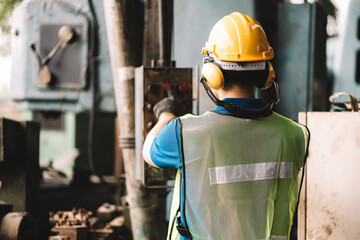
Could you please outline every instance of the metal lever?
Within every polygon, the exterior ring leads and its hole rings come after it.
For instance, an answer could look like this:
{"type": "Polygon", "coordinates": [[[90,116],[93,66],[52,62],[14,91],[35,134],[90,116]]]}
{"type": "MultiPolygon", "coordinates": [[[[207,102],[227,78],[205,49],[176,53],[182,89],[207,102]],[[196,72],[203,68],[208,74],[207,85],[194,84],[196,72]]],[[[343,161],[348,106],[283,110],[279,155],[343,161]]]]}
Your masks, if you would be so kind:
{"type": "Polygon", "coordinates": [[[51,73],[49,67],[47,66],[51,60],[55,55],[58,51],[67,46],[68,43],[73,39],[74,35],[74,30],[70,27],[66,25],[64,25],[59,29],[58,33],[59,41],[55,46],[48,54],[47,56],[42,59],[41,59],[40,55],[36,50],[35,44],[31,44],[30,47],[34,53],[37,59],[39,66],[40,71],[39,72],[38,79],[38,83],[42,85],[47,85],[51,83],[51,73]]]}
{"type": "Polygon", "coordinates": [[[41,60],[41,65],[47,65],[50,61],[60,49],[64,48],[73,37],[74,36],[74,32],[72,28],[66,25],[64,25],[58,30],[59,41],[56,45],[50,52],[48,55],[41,60]]]}

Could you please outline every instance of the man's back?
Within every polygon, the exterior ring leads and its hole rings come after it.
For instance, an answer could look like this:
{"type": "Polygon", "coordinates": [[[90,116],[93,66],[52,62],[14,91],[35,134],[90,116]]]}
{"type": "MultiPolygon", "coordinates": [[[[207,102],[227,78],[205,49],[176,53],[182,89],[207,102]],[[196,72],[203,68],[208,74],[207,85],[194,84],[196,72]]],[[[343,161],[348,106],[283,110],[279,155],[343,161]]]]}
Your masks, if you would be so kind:
{"type": "Polygon", "coordinates": [[[201,116],[197,117],[189,115],[181,118],[183,158],[185,162],[186,201],[185,214],[190,231],[194,239],[264,239],[272,235],[287,237],[297,199],[298,190],[297,179],[298,174],[303,164],[306,146],[305,141],[305,129],[298,124],[275,113],[270,116],[253,120],[232,117],[213,112],[209,112],[201,116]]]}

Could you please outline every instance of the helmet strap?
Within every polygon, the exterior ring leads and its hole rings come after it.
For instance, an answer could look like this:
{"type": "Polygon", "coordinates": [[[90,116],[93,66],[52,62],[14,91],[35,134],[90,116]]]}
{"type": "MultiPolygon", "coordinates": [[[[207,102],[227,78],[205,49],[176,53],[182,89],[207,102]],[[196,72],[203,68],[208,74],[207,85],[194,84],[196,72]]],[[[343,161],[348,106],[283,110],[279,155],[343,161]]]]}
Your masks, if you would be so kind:
{"type": "Polygon", "coordinates": [[[204,87],[205,90],[208,95],[215,105],[224,107],[226,110],[230,112],[230,115],[241,118],[254,119],[261,117],[265,117],[270,115],[272,112],[274,105],[278,103],[279,101],[279,87],[277,83],[275,82],[273,83],[275,88],[276,94],[273,100],[266,104],[264,107],[255,109],[248,109],[235,105],[236,104],[226,102],[221,100],[217,98],[211,89],[206,82],[206,81],[202,76],[200,81],[204,87]]]}

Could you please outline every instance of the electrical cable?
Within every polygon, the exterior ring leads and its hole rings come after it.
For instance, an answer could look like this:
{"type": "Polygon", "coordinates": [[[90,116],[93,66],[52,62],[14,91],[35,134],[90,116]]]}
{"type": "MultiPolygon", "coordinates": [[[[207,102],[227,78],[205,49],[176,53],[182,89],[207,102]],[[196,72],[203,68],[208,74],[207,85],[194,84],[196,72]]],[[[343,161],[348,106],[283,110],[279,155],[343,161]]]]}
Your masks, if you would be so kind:
{"type": "Polygon", "coordinates": [[[273,84],[275,88],[276,94],[276,95],[272,101],[268,103],[263,107],[255,109],[247,109],[228,102],[223,101],[217,98],[214,94],[204,78],[202,76],[200,82],[202,83],[204,87],[206,92],[215,105],[224,107],[225,109],[229,111],[232,116],[241,118],[254,119],[261,117],[265,117],[270,115],[275,104],[279,103],[279,90],[278,85],[275,81],[273,84]]]}
{"type": "MultiPolygon", "coordinates": [[[[308,133],[308,138],[306,146],[306,152],[305,152],[303,168],[302,170],[301,177],[298,194],[298,199],[294,213],[298,212],[298,210],[300,202],[300,198],[304,181],[306,181],[305,170],[307,159],[309,154],[309,150],[311,134],[310,131],[306,125],[300,124],[305,127],[308,133]]],[[[294,223],[294,218],[293,221],[294,223]]],[[[306,213],[305,214],[306,216],[306,213]]]]}
{"type": "MultiPolygon", "coordinates": [[[[90,170],[99,178],[101,183],[105,183],[103,176],[99,172],[96,166],[95,159],[95,138],[96,120],[97,100],[96,102],[97,96],[97,90],[96,63],[91,57],[90,61],[89,72],[91,95],[92,103],[89,115],[88,141],[88,161],[90,170]]],[[[93,18],[92,22],[93,24],[93,31],[94,35],[92,41],[94,45],[89,47],[93,50],[92,54],[94,54],[96,50],[96,44],[98,41],[96,32],[97,30],[98,23],[95,11],[93,5],[92,0],[88,0],[88,4],[91,14],[93,18]]]]}
{"type": "Polygon", "coordinates": [[[98,23],[92,0],[87,0],[87,1],[92,18],[91,18],[86,14],[67,3],[63,2],[56,1],[57,5],[58,4],[66,10],[78,15],[85,17],[89,25],[89,29],[90,35],[89,39],[87,63],[83,73],[85,78],[86,75],[89,79],[89,83],[91,91],[91,98],[92,102],[90,111],[89,116],[88,139],[88,163],[90,171],[96,175],[100,180],[101,183],[107,183],[99,172],[96,166],[95,161],[95,153],[94,149],[95,141],[95,130],[96,122],[97,98],[96,63],[98,61],[93,60],[97,58],[93,56],[97,50],[96,46],[97,40],[97,31],[98,23]]]}

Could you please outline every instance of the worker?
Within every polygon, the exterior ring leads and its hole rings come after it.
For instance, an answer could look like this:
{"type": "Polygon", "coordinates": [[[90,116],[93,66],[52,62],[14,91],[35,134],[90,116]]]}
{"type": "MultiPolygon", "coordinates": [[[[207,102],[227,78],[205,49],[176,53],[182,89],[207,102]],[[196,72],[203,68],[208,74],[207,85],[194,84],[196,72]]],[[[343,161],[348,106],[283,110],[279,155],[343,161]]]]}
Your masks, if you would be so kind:
{"type": "Polygon", "coordinates": [[[272,85],[276,87],[274,70],[269,60],[274,57],[274,53],[260,24],[251,17],[237,11],[219,20],[214,26],[202,51],[205,56],[201,77],[201,82],[212,101],[217,105],[215,109],[200,116],[195,116],[190,114],[176,118],[176,101],[172,95],[160,101],[153,109],[159,120],[146,138],[143,149],[143,157],[147,163],[160,168],[175,168],[179,169],[176,179],[168,233],[168,239],[254,240],[259,239],[285,240],[289,238],[298,199],[300,174],[307,154],[309,135],[307,128],[274,112],[273,107],[278,100],[278,96],[266,104],[260,99],[256,99],[256,88],[265,89],[272,85]]]}

